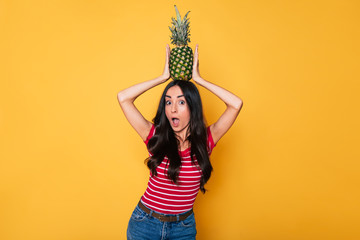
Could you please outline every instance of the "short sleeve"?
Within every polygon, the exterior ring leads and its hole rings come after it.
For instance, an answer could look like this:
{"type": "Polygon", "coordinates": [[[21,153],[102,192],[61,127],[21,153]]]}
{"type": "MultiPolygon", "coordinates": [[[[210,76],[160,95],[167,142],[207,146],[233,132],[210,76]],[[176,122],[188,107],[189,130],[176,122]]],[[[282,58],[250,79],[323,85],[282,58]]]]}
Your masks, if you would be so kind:
{"type": "Polygon", "coordinates": [[[208,154],[211,155],[213,148],[217,145],[215,144],[214,143],[210,129],[210,127],[207,127],[207,142],[208,154]]]}
{"type": "Polygon", "coordinates": [[[145,141],[143,142],[147,145],[150,139],[154,136],[155,132],[155,125],[153,124],[147,137],[145,141]]]}

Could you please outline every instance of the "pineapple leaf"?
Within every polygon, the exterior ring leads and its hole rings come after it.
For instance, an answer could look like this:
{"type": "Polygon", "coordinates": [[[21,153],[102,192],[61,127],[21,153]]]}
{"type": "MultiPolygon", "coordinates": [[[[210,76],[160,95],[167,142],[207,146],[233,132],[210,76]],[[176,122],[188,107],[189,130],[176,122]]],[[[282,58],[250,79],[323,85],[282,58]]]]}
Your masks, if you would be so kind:
{"type": "Polygon", "coordinates": [[[187,17],[190,12],[190,11],[187,12],[182,20],[179,12],[176,5],[173,6],[175,6],[176,14],[176,19],[172,17],[171,20],[173,21],[171,22],[172,26],[168,28],[170,29],[172,35],[170,39],[171,39],[171,43],[176,45],[179,46],[186,45],[190,42],[189,35],[190,37],[189,22],[189,18],[187,17]]]}
{"type": "Polygon", "coordinates": [[[187,16],[190,12],[189,10],[185,15],[183,19],[183,23],[184,23],[188,20],[187,17],[187,16]]]}
{"type": "Polygon", "coordinates": [[[177,5],[174,5],[175,7],[177,18],[178,23],[181,23],[181,17],[179,12],[176,6],[177,5]]]}

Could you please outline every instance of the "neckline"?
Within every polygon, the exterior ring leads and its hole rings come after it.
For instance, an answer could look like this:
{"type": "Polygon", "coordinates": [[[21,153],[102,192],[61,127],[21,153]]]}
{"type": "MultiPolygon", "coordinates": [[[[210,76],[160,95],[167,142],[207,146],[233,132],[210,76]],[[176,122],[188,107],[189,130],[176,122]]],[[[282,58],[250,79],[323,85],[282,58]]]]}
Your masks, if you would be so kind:
{"type": "Polygon", "coordinates": [[[190,147],[187,148],[183,150],[179,150],[180,153],[184,153],[190,151],[190,147]]]}

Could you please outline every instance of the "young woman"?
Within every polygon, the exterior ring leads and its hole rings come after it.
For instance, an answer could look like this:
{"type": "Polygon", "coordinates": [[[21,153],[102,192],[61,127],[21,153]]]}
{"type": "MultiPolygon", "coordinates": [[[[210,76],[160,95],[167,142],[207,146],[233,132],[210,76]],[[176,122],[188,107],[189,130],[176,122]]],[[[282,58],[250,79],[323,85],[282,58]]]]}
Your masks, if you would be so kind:
{"type": "Polygon", "coordinates": [[[226,105],[226,109],[215,123],[207,127],[205,125],[200,95],[195,85],[189,81],[171,81],[167,86],[162,94],[156,115],[152,123],[144,118],[134,104],[135,99],[146,91],[170,79],[169,66],[170,49],[167,44],[165,67],[162,75],[154,79],[134,85],[118,93],[118,101],[127,119],[131,125],[144,141],[148,149],[150,157],[146,160],[150,171],[150,176],[147,189],[133,212],[128,225],[127,234],[128,239],[147,239],[151,240],[162,239],[195,239],[196,233],[196,227],[194,215],[192,208],[196,197],[199,190],[205,192],[204,186],[210,177],[212,168],[209,158],[212,150],[221,137],[230,129],[242,107],[243,103],[239,97],[224,89],[203,79],[199,73],[198,44],[195,49],[192,78],[197,84],[207,89],[221,99],[226,105]]]}

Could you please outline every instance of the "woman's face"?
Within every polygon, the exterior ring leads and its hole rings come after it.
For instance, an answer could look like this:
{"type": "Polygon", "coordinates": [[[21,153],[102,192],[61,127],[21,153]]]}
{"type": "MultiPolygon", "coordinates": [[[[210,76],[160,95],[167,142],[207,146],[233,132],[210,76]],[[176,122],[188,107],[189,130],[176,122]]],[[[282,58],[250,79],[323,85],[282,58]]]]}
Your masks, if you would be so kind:
{"type": "Polygon", "coordinates": [[[176,85],[168,89],[168,90],[165,95],[165,113],[168,120],[171,126],[175,133],[179,134],[179,133],[187,130],[189,124],[190,118],[190,110],[182,91],[180,87],[176,85]]]}

